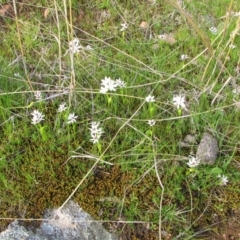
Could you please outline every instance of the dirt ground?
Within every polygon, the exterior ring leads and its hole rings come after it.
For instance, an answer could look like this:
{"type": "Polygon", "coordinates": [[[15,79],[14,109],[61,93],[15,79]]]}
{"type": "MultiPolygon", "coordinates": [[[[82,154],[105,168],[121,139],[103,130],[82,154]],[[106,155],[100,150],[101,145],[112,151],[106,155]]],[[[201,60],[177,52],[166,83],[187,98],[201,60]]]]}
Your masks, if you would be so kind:
{"type": "MultiPolygon", "coordinates": [[[[240,210],[231,213],[228,220],[222,222],[216,215],[213,221],[211,229],[206,229],[206,231],[192,238],[197,240],[240,240],[240,210]]],[[[120,240],[154,240],[159,239],[158,231],[149,230],[148,227],[143,224],[139,224],[133,228],[123,224],[116,227],[120,233],[121,232],[120,236],[120,240]]],[[[184,235],[178,238],[172,237],[171,233],[167,233],[163,231],[162,239],[166,240],[177,239],[184,239],[184,235]]]]}
{"type": "Polygon", "coordinates": [[[240,238],[240,210],[233,212],[228,220],[228,221],[219,224],[217,228],[218,232],[212,232],[210,236],[206,239],[217,240],[239,240],[240,238]]]}

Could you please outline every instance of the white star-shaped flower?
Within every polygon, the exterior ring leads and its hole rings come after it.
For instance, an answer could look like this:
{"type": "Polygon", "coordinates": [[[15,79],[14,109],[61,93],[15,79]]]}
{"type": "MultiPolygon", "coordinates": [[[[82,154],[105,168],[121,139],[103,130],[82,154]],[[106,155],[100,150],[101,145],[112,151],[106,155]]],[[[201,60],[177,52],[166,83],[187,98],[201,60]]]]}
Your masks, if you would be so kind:
{"type": "Polygon", "coordinates": [[[209,28],[210,32],[215,35],[216,33],[217,35],[217,28],[216,27],[213,27],[209,28]]]}
{"type": "Polygon", "coordinates": [[[185,100],[185,96],[181,95],[175,95],[173,98],[173,106],[174,104],[177,108],[177,109],[181,108],[186,110],[185,100]]]}
{"type": "Polygon", "coordinates": [[[108,91],[116,91],[116,86],[117,88],[116,82],[109,77],[105,77],[105,78],[101,80],[101,86],[100,93],[106,93],[108,91]]]}
{"type": "Polygon", "coordinates": [[[128,28],[128,24],[127,23],[123,23],[122,22],[120,31],[124,31],[128,28]]]}
{"type": "Polygon", "coordinates": [[[198,166],[200,163],[200,159],[196,157],[192,156],[189,156],[189,160],[187,164],[190,168],[192,168],[198,166]]]}
{"type": "Polygon", "coordinates": [[[181,61],[185,60],[189,58],[188,55],[184,54],[181,54],[180,59],[181,61]]]}
{"type": "Polygon", "coordinates": [[[152,127],[153,126],[156,124],[156,121],[152,119],[153,120],[148,120],[148,125],[152,127]]]}
{"type": "Polygon", "coordinates": [[[61,105],[60,103],[58,110],[56,110],[60,113],[66,110],[67,109],[66,104],[67,103],[62,103],[61,105]]]}
{"type": "Polygon", "coordinates": [[[79,53],[80,49],[82,49],[82,46],[81,46],[78,38],[74,38],[73,40],[69,42],[69,50],[72,54],[79,53]]]}
{"type": "Polygon", "coordinates": [[[37,100],[41,100],[42,99],[42,95],[41,91],[35,91],[34,94],[35,99],[37,100]]]}
{"type": "Polygon", "coordinates": [[[35,110],[31,113],[32,117],[32,122],[30,122],[34,125],[42,121],[43,119],[44,121],[44,115],[40,112],[37,110],[35,110]]]}
{"type": "Polygon", "coordinates": [[[155,97],[151,95],[149,95],[145,98],[146,102],[155,102],[155,97]]]}
{"type": "Polygon", "coordinates": [[[115,82],[116,86],[120,88],[124,88],[126,85],[124,81],[123,81],[119,78],[120,79],[116,79],[115,82]]]}
{"type": "Polygon", "coordinates": [[[218,175],[218,176],[220,179],[220,185],[222,185],[222,186],[227,184],[228,182],[228,177],[224,175],[218,175]]]}
{"type": "Polygon", "coordinates": [[[92,122],[91,124],[90,133],[91,137],[90,141],[94,143],[92,144],[98,143],[99,140],[103,132],[102,128],[98,126],[101,124],[98,122],[92,122]]]}
{"type": "Polygon", "coordinates": [[[69,115],[67,119],[67,124],[75,123],[77,118],[79,117],[74,114],[76,113],[72,113],[70,114],[69,115]]]}

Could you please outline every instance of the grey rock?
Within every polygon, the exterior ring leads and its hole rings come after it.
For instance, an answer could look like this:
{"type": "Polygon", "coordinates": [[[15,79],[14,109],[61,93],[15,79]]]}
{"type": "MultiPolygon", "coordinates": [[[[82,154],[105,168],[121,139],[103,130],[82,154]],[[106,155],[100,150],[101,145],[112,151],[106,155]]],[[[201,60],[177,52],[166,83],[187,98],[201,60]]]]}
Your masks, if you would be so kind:
{"type": "Polygon", "coordinates": [[[0,240],[15,240],[24,239],[28,239],[31,234],[30,232],[29,232],[23,227],[18,224],[18,221],[15,221],[11,223],[6,230],[0,233],[0,240]]]}
{"type": "Polygon", "coordinates": [[[181,148],[188,148],[191,146],[189,144],[183,141],[179,141],[181,142],[178,142],[178,146],[181,148]]]}
{"type": "Polygon", "coordinates": [[[196,136],[194,135],[189,134],[185,136],[184,141],[185,143],[194,144],[196,141],[196,136]]]}
{"type": "Polygon", "coordinates": [[[39,228],[35,229],[28,230],[22,226],[20,226],[17,220],[11,223],[5,231],[0,233],[0,240],[60,240],[116,240],[118,239],[116,235],[110,233],[106,230],[103,227],[99,222],[93,220],[91,216],[82,210],[77,204],[72,201],[67,204],[61,209],[50,210],[46,211],[44,218],[46,219],[39,228]]]}
{"type": "Polygon", "coordinates": [[[214,164],[215,160],[216,162],[218,151],[219,153],[218,143],[216,139],[210,134],[206,132],[204,133],[197,150],[196,157],[200,159],[201,164],[214,164]]]}
{"type": "Polygon", "coordinates": [[[183,141],[181,141],[178,143],[179,147],[184,148],[189,148],[193,146],[196,142],[196,136],[194,135],[189,134],[187,135],[186,135],[183,141]]]}

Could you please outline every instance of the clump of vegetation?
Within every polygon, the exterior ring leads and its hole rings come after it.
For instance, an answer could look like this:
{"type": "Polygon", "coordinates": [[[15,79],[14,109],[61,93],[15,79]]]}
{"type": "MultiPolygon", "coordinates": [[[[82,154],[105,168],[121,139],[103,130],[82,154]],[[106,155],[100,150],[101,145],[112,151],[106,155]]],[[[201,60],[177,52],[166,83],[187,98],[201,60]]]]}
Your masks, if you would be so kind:
{"type": "Polygon", "coordinates": [[[2,42],[0,48],[1,71],[0,102],[0,193],[1,231],[13,219],[32,219],[42,218],[44,209],[64,206],[69,199],[74,200],[97,219],[110,222],[106,225],[128,239],[167,239],[171,237],[192,239],[217,226],[212,217],[217,215],[224,223],[228,217],[229,212],[239,208],[239,158],[240,154],[239,137],[240,97],[239,26],[239,10],[236,3],[223,0],[217,2],[181,1],[88,1],[54,1],[50,3],[43,1],[32,1],[31,5],[24,3],[2,3],[1,15],[2,42]],[[217,140],[219,148],[218,158],[213,165],[203,165],[196,157],[197,147],[205,131],[211,132],[217,140]],[[180,144],[188,134],[196,139],[185,148],[180,144]]]}

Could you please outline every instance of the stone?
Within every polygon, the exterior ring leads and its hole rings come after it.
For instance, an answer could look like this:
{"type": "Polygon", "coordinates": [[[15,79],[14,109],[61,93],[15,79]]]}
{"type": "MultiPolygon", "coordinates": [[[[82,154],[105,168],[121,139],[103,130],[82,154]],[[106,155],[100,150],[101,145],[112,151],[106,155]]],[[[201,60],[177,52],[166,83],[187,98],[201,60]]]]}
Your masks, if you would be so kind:
{"type": "Polygon", "coordinates": [[[217,140],[209,133],[207,132],[206,131],[203,135],[197,150],[196,157],[200,159],[200,163],[203,164],[214,164],[217,158],[217,155],[219,151],[218,144],[217,140]]]}
{"type": "Polygon", "coordinates": [[[196,136],[194,135],[189,134],[185,136],[184,141],[185,143],[194,144],[196,141],[196,136]]]}
{"type": "Polygon", "coordinates": [[[28,232],[24,227],[19,225],[18,221],[15,221],[11,223],[6,230],[0,233],[0,240],[10,240],[29,239],[31,233],[28,232]]]}
{"type": "Polygon", "coordinates": [[[47,220],[42,222],[40,227],[35,230],[32,226],[28,229],[20,225],[19,225],[18,221],[15,221],[10,224],[6,230],[0,233],[0,240],[57,240],[55,239],[62,240],[102,240],[118,240],[117,236],[113,234],[108,232],[98,221],[94,221],[91,216],[80,208],[77,204],[70,200],[62,209],[47,210],[44,217],[47,220]]]}
{"type": "Polygon", "coordinates": [[[149,25],[146,21],[142,21],[140,25],[138,26],[142,29],[146,29],[150,26],[149,25]]]}
{"type": "Polygon", "coordinates": [[[179,142],[178,145],[179,147],[184,148],[189,148],[193,146],[196,142],[196,136],[194,135],[189,134],[185,136],[184,140],[179,142]]]}

